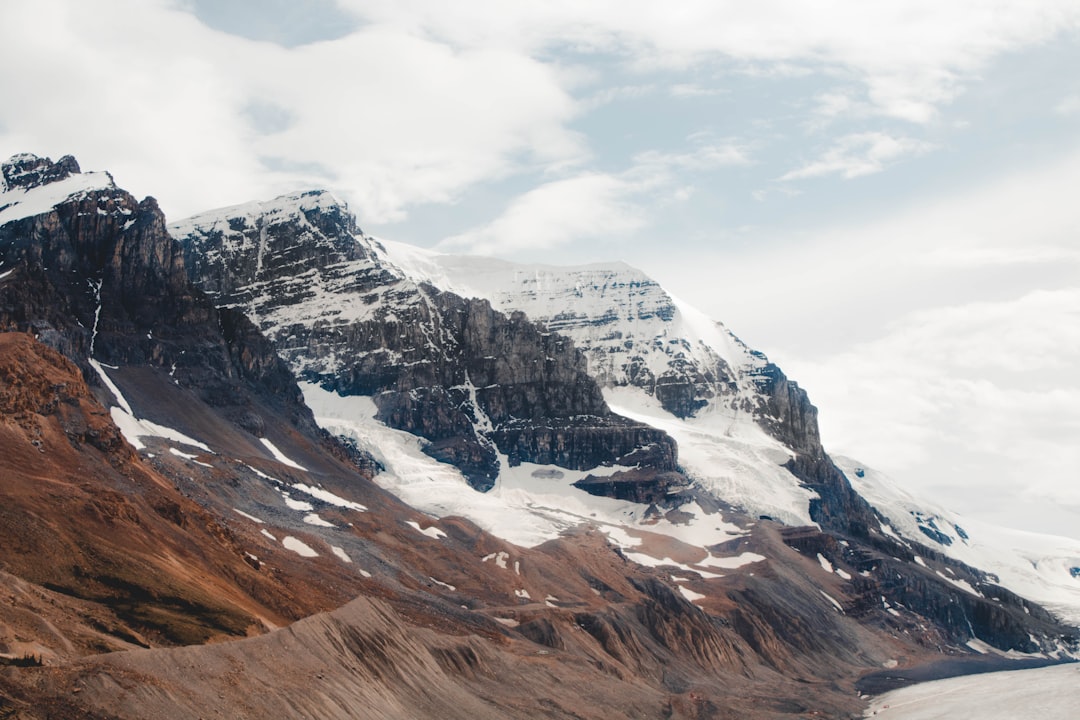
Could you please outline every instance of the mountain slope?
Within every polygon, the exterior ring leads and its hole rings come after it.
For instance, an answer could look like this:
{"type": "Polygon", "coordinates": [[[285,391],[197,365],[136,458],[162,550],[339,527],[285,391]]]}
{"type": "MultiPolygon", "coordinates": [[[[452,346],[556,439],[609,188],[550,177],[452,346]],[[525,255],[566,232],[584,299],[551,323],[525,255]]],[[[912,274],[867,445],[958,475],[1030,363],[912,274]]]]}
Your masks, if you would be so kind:
{"type": "Polygon", "coordinates": [[[582,470],[608,463],[639,467],[660,497],[677,477],[675,444],[660,431],[611,413],[577,350],[557,336],[542,330],[519,313],[507,316],[492,310],[488,302],[463,298],[411,280],[387,260],[380,245],[359,232],[349,211],[327,193],[316,191],[215,211],[174,224],[170,230],[182,241],[192,278],[223,307],[245,310],[272,340],[300,378],[341,394],[373,396],[381,422],[427,438],[426,453],[459,468],[474,487],[489,490],[498,474],[500,453],[512,463],[535,462],[582,470]]]}
{"type": "MultiPolygon", "coordinates": [[[[590,494],[599,485],[610,495],[660,487],[671,440],[660,431],[610,413],[571,343],[527,321],[413,282],[405,307],[434,309],[404,316],[450,332],[428,335],[422,363],[391,362],[395,382],[375,395],[340,395],[333,375],[300,385],[266,337],[236,308],[219,308],[182,276],[189,268],[151,200],[139,203],[107,180],[80,180],[76,163],[22,156],[4,165],[0,238],[0,400],[5,407],[0,443],[5,508],[0,653],[0,714],[18,717],[267,717],[287,708],[292,716],[663,717],[853,715],[861,705],[854,682],[868,670],[973,654],[964,644],[974,635],[1001,647],[1061,656],[1076,639],[1037,606],[991,588],[985,575],[941,556],[915,563],[910,548],[868,527],[864,537],[749,518],[698,488],[678,488],[661,499],[590,494]],[[468,419],[475,441],[490,440],[499,473],[489,493],[478,493],[455,466],[432,458],[429,439],[388,426],[375,417],[420,392],[467,399],[466,405],[425,404],[420,423],[446,406],[468,419]],[[490,385],[445,386],[472,374],[484,348],[492,348],[490,385]],[[350,440],[343,443],[315,425],[308,400],[350,440]],[[172,646],[249,634],[259,637],[176,648],[172,646]],[[623,464],[598,464],[632,442],[623,464]],[[418,499],[418,511],[382,488],[418,499]],[[502,538],[528,536],[521,546],[502,538]]],[[[390,334],[409,336],[393,304],[361,328],[389,339],[364,349],[390,358],[390,334]]],[[[334,254],[308,251],[314,232],[295,249],[291,266],[334,254]]],[[[296,336],[327,338],[334,334],[317,321],[294,327],[296,336]]],[[[265,250],[262,267],[287,283],[290,274],[265,250]]],[[[301,344],[281,335],[281,356],[305,359],[301,344]]],[[[319,228],[321,211],[285,224],[319,228]]],[[[341,297],[338,307],[383,291],[378,283],[356,298],[341,297]]]]}
{"type": "MultiPolygon", "coordinates": [[[[246,306],[270,331],[282,353],[305,379],[304,393],[322,425],[368,449],[386,469],[375,480],[415,506],[437,516],[462,515],[513,542],[536,545],[582,522],[596,523],[636,561],[699,573],[735,560],[713,551],[734,537],[745,536],[753,523],[746,510],[794,525],[816,523],[821,529],[791,535],[793,546],[832,562],[857,566],[877,580],[874,590],[940,623],[960,643],[976,635],[1003,647],[1038,649],[1026,630],[1031,610],[1005,589],[986,594],[967,595],[937,573],[953,573],[971,586],[990,587],[993,577],[941,555],[932,569],[917,565],[911,550],[882,531],[877,515],[824,452],[817,435],[816,412],[801,389],[723,328],[676,301],[647,277],[625,266],[576,268],[520,267],[498,261],[444,256],[373,239],[358,231],[346,208],[324,193],[310,193],[210,212],[172,226],[189,255],[193,278],[228,307],[246,306]],[[510,313],[530,312],[570,335],[566,338],[546,328],[556,346],[582,344],[588,368],[617,412],[679,441],[679,464],[695,482],[689,487],[666,485],[645,493],[634,469],[600,466],[594,443],[606,440],[563,435],[564,449],[585,442],[593,468],[548,454],[520,456],[497,442],[498,476],[485,496],[471,491],[452,467],[422,460],[417,443],[386,428],[416,429],[386,420],[383,389],[352,383],[356,370],[386,359],[385,318],[392,333],[399,333],[398,317],[449,294],[449,290],[478,294],[510,313]],[[658,551],[641,538],[656,533],[686,545],[691,564],[658,551]],[[357,322],[355,312],[339,319],[338,308],[366,307],[371,316],[357,322]],[[328,353],[323,338],[336,334],[349,337],[328,353]],[[921,589],[912,597],[904,588],[913,583],[921,589]],[[364,278],[358,290],[349,278],[364,278]]],[[[468,390],[499,394],[529,368],[519,362],[506,362],[504,376],[487,376],[492,385],[468,390]]],[[[479,394],[470,418],[480,437],[498,434],[479,394]]],[[[459,335],[424,331],[428,352],[436,356],[459,343],[459,335]]],[[[517,351],[514,338],[485,360],[498,363],[503,355],[535,358],[535,347],[517,351]]],[[[397,378],[414,378],[409,359],[393,357],[387,369],[397,378]]],[[[453,378],[432,378],[448,394],[458,389],[453,378]]],[[[1036,637],[1054,625],[1043,612],[1036,637]]],[[[548,423],[542,404],[530,422],[548,423]]],[[[1059,641],[1051,638],[1045,647],[1056,652],[1059,641]]],[[[430,317],[411,315],[422,326],[430,317]]]]}

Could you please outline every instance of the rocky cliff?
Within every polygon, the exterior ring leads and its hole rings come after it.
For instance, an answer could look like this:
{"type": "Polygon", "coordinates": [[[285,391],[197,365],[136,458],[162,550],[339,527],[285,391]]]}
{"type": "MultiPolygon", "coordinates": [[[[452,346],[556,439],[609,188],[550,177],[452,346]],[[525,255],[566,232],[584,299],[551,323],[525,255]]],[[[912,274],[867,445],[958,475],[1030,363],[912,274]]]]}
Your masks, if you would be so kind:
{"type": "Polygon", "coordinates": [[[475,488],[489,490],[498,475],[500,452],[511,465],[530,462],[580,469],[627,462],[632,453],[650,447],[646,467],[654,473],[674,472],[677,464],[676,444],[663,432],[611,413],[583,357],[569,339],[534,324],[523,313],[499,313],[484,299],[468,299],[409,278],[388,259],[382,244],[358,231],[354,217],[329,193],[317,191],[215,211],[174,224],[170,230],[182,242],[191,276],[221,306],[245,311],[271,339],[299,377],[343,395],[372,395],[381,421],[427,439],[426,453],[460,468],[475,488]]]}
{"type": "Polygon", "coordinates": [[[250,416],[253,396],[269,402],[305,431],[319,432],[287,366],[242,315],[218,311],[208,297],[189,282],[181,248],[166,232],[164,217],[153,197],[140,201],[117,187],[108,173],[80,173],[76,161],[68,156],[57,162],[22,154],[3,164],[4,187],[0,207],[0,329],[28,331],[75,362],[104,396],[108,393],[92,364],[123,365],[136,364],[165,369],[180,386],[191,389],[212,405],[225,408],[238,424],[250,416]]]}

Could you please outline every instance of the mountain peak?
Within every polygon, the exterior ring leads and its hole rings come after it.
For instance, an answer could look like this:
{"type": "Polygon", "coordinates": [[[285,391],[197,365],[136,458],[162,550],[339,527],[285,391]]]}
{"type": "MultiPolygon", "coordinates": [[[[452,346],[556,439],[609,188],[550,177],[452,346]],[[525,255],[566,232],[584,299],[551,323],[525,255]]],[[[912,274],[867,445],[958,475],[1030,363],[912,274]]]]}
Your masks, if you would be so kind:
{"type": "Polygon", "coordinates": [[[2,164],[3,190],[18,188],[30,189],[68,178],[73,174],[81,174],[81,169],[73,156],[65,155],[54,163],[50,158],[43,158],[30,153],[22,153],[13,156],[2,164]]]}

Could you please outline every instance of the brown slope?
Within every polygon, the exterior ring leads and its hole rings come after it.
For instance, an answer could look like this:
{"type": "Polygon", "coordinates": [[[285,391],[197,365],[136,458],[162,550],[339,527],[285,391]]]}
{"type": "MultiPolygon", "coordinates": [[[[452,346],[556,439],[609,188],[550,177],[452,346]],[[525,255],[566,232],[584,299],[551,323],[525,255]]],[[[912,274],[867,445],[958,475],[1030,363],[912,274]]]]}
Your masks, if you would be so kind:
{"type": "Polygon", "coordinates": [[[178,492],[172,482],[148,466],[125,441],[104,408],[93,398],[76,367],[59,354],[22,333],[0,333],[0,520],[1,570],[41,588],[85,601],[74,614],[84,616],[67,643],[41,634],[39,655],[62,657],[138,645],[191,643],[245,635],[283,624],[321,606],[318,602],[304,606],[289,589],[246,564],[241,546],[221,521],[178,492]]]}

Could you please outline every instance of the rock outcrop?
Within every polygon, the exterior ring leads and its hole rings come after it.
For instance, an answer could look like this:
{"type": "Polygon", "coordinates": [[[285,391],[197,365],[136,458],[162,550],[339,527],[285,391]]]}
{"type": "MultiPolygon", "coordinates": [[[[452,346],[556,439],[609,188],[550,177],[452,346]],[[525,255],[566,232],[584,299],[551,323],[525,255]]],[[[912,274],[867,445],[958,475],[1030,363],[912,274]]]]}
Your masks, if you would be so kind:
{"type": "Polygon", "coordinates": [[[3,165],[5,191],[0,197],[0,321],[0,330],[28,331],[78,364],[92,385],[103,386],[90,361],[114,365],[146,365],[166,370],[180,385],[200,394],[211,405],[225,407],[238,419],[249,413],[253,395],[282,409],[281,413],[307,432],[319,432],[287,366],[243,316],[219,312],[209,298],[189,281],[181,248],[166,231],[164,217],[153,197],[140,201],[117,187],[107,173],[79,173],[78,165],[70,156],[57,162],[22,154],[3,165]]]}
{"type": "Polygon", "coordinates": [[[372,395],[381,421],[429,440],[425,453],[458,467],[474,487],[484,491],[493,486],[499,470],[498,452],[506,455],[511,465],[529,462],[581,469],[622,462],[639,448],[655,446],[649,465],[653,473],[677,471],[676,444],[665,433],[611,413],[583,357],[569,339],[534,324],[521,313],[502,314],[484,300],[465,298],[410,279],[388,259],[381,244],[360,232],[351,213],[328,193],[318,191],[216,211],[175,224],[171,229],[183,244],[191,277],[223,307],[246,311],[276,344],[278,352],[301,378],[343,395],[372,395]]]}

